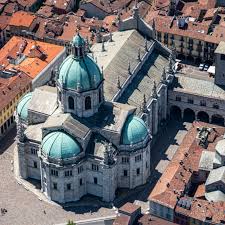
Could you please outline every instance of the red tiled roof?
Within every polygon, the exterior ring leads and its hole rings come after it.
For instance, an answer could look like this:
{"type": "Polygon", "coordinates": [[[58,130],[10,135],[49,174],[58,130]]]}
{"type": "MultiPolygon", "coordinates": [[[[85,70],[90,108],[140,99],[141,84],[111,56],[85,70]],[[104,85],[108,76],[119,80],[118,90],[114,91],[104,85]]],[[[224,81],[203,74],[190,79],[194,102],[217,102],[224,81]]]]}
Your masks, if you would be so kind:
{"type": "Polygon", "coordinates": [[[17,11],[19,12],[15,12],[12,16],[9,24],[11,26],[20,26],[29,28],[32,24],[36,18],[36,16],[28,12],[22,11],[17,11]]]}
{"type": "Polygon", "coordinates": [[[145,214],[143,215],[142,215],[140,219],[138,221],[139,224],[142,225],[175,225],[175,223],[168,221],[165,220],[151,215],[145,214]]]}
{"type": "Polygon", "coordinates": [[[25,7],[30,7],[35,4],[38,0],[17,0],[17,3],[22,6],[25,7]]]}
{"type": "Polygon", "coordinates": [[[113,225],[129,225],[131,217],[129,216],[123,215],[119,215],[121,216],[117,216],[113,223],[113,225]]]}
{"type": "Polygon", "coordinates": [[[8,16],[0,15],[0,30],[4,30],[8,25],[10,21],[10,17],[8,16]]]}
{"type": "Polygon", "coordinates": [[[126,204],[119,208],[119,211],[121,211],[131,214],[135,212],[136,210],[140,209],[140,206],[133,204],[129,202],[126,203],[126,204]]]}
{"type": "Polygon", "coordinates": [[[0,51],[0,65],[4,65],[4,68],[7,69],[13,68],[24,72],[30,76],[31,78],[35,78],[57,55],[61,52],[62,52],[64,47],[42,42],[32,40],[14,36],[6,43],[0,51]],[[8,59],[9,57],[12,58],[16,59],[17,58],[19,53],[25,55],[26,57],[20,64],[16,65],[12,64],[8,59]]]}
{"type": "MultiPolygon", "coordinates": [[[[199,199],[191,200],[192,205],[190,210],[182,208],[177,205],[178,199],[187,198],[182,196],[186,186],[190,184],[191,179],[193,173],[198,174],[198,169],[199,163],[201,156],[202,150],[215,151],[215,146],[218,141],[222,138],[225,131],[225,128],[217,126],[211,124],[207,124],[200,122],[194,122],[192,128],[188,132],[174,156],[161,177],[155,186],[149,197],[150,201],[156,202],[169,208],[171,208],[178,212],[183,214],[197,219],[201,221],[204,221],[208,215],[206,208],[211,206],[212,216],[212,222],[219,223],[223,219],[225,207],[225,202],[222,206],[220,203],[214,203],[214,209],[211,205],[211,203],[203,199],[199,199]],[[210,140],[214,142],[208,143],[207,149],[205,149],[199,145],[196,137],[198,133],[197,128],[199,127],[203,127],[206,126],[211,128],[215,127],[212,132],[210,140]],[[197,207],[200,203],[201,207],[197,207]]],[[[198,191],[200,192],[200,186],[198,191]]],[[[198,195],[202,194],[196,193],[198,195]]]]}
{"type": "Polygon", "coordinates": [[[0,81],[0,103],[1,101],[0,107],[0,111],[5,107],[13,100],[14,100],[17,95],[18,94],[25,88],[27,88],[30,84],[31,86],[31,79],[29,76],[22,72],[19,72],[18,74],[13,77],[6,79],[1,78],[0,81]]]}

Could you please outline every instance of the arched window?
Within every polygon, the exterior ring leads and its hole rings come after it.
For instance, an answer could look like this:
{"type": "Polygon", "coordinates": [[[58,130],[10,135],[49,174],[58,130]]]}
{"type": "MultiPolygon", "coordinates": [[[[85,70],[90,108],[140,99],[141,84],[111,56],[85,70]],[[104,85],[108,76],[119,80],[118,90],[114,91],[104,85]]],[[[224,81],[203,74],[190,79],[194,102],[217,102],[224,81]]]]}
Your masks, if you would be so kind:
{"type": "Polygon", "coordinates": [[[72,109],[73,111],[74,107],[74,101],[73,97],[69,96],[68,101],[69,109],[72,109]]]}
{"type": "Polygon", "coordinates": [[[89,96],[88,95],[85,99],[85,110],[87,110],[91,109],[91,97],[89,96]]]}
{"type": "Polygon", "coordinates": [[[102,99],[102,92],[100,88],[99,90],[99,103],[101,103],[102,99]]]}

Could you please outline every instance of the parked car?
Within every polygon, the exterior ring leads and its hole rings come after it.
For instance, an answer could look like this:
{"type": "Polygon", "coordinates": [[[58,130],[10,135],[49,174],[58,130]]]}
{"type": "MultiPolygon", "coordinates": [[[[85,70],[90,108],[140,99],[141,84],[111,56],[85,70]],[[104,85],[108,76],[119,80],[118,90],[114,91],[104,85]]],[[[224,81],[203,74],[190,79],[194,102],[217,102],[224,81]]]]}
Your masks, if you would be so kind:
{"type": "Polygon", "coordinates": [[[208,63],[207,65],[206,63],[204,66],[204,71],[207,71],[209,67],[208,63]]]}
{"type": "Polygon", "coordinates": [[[204,67],[204,64],[200,64],[199,66],[199,70],[201,70],[202,71],[204,67]]]}

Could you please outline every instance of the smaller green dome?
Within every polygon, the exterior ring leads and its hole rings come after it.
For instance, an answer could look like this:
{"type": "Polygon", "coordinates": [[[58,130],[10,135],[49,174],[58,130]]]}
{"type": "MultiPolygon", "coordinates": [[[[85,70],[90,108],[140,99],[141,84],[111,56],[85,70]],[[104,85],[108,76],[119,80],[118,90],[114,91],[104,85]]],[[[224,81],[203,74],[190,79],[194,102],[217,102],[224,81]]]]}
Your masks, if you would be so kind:
{"type": "Polygon", "coordinates": [[[134,115],[130,115],[126,121],[122,131],[122,144],[126,145],[135,144],[140,142],[144,140],[148,134],[148,131],[146,126],[143,120],[134,115]]]}
{"type": "Polygon", "coordinates": [[[26,120],[28,115],[28,105],[32,97],[32,92],[29,93],[24,96],[23,97],[20,101],[17,106],[17,113],[21,119],[26,120]]]}
{"type": "Polygon", "coordinates": [[[74,157],[80,153],[81,151],[79,146],[77,142],[69,135],[62,131],[55,131],[48,134],[43,138],[41,148],[42,148],[42,152],[51,158],[58,159],[67,159],[73,157],[74,157]]]}
{"type": "Polygon", "coordinates": [[[73,37],[72,44],[77,47],[80,47],[85,45],[85,40],[81,37],[79,33],[73,37]]]}

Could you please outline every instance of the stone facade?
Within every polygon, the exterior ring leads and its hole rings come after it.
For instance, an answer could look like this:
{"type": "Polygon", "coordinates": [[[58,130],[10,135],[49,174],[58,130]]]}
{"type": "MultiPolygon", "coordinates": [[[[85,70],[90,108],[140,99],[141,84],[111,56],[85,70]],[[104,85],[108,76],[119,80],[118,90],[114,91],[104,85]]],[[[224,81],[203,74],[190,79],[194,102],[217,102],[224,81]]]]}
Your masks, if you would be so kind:
{"type": "MultiPolygon", "coordinates": [[[[69,88],[70,80],[74,78],[74,73],[70,73],[70,65],[65,73],[69,76],[62,75],[63,67],[61,65],[57,81],[57,87],[52,87],[46,86],[35,89],[30,100],[21,107],[23,111],[17,111],[17,144],[19,171],[19,175],[24,179],[32,178],[40,181],[43,193],[51,200],[61,203],[76,201],[87,194],[98,196],[104,201],[109,202],[114,200],[117,188],[126,188],[131,189],[146,183],[150,175],[150,135],[146,126],[142,120],[134,115],[135,111],[135,107],[119,103],[105,101],[103,90],[103,79],[101,74],[94,74],[94,80],[92,72],[89,68],[93,68],[95,64],[94,60],[85,66],[90,82],[90,89],[83,89],[88,86],[79,78],[85,73],[79,74],[81,63],[87,63],[88,57],[83,49],[81,55],[76,55],[77,51],[73,51],[74,56],[73,69],[77,66],[76,70],[78,79],[81,83],[72,80],[74,88],[69,88]],[[56,145],[59,141],[59,136],[52,141],[51,135],[56,133],[71,138],[77,146],[77,153],[70,156],[71,145],[63,141],[56,145]],[[90,97],[90,108],[86,106],[86,98],[90,97]],[[50,151],[46,150],[46,143],[50,140],[50,151]],[[97,86],[95,82],[96,76],[101,77],[97,86]],[[76,64],[76,60],[81,60],[80,64],[76,64]],[[72,103],[72,108],[69,98],[73,98],[72,103]]],[[[83,48],[82,40],[78,37],[74,39],[73,48],[83,48]]]]}

